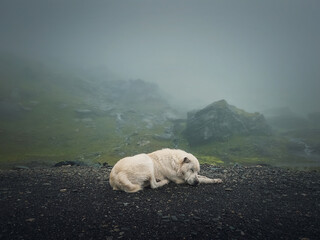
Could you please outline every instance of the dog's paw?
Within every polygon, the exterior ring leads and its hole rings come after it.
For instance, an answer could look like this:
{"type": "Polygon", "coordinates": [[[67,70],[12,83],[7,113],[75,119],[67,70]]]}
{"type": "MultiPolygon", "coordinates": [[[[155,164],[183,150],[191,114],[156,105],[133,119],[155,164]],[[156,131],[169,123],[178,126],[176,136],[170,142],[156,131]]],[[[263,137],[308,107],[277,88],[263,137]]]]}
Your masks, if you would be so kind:
{"type": "Polygon", "coordinates": [[[157,184],[158,183],[162,183],[165,184],[169,183],[169,180],[167,179],[163,179],[159,180],[161,179],[156,179],[157,184]]]}
{"type": "Polygon", "coordinates": [[[218,179],[213,179],[213,182],[216,183],[222,183],[223,182],[222,179],[216,178],[218,179]]]}
{"type": "Polygon", "coordinates": [[[170,181],[167,179],[162,180],[163,183],[168,184],[170,181]]]}

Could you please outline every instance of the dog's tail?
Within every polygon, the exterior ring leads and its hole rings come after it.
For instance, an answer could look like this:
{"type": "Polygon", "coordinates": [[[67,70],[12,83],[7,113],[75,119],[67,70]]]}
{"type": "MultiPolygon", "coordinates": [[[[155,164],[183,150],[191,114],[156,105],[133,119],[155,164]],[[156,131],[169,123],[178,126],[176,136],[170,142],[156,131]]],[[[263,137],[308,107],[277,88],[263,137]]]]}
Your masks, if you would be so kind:
{"type": "Polygon", "coordinates": [[[142,190],[142,187],[138,184],[134,184],[128,179],[127,175],[121,172],[114,176],[111,177],[112,179],[110,183],[114,190],[122,190],[126,192],[131,193],[138,192],[136,191],[142,190]]]}

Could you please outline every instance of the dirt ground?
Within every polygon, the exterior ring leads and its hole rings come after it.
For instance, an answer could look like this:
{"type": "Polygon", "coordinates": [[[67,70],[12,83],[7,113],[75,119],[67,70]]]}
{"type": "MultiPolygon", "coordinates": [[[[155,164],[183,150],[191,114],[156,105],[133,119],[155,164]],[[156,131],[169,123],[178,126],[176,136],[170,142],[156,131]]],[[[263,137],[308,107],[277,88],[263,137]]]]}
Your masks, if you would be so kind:
{"type": "Polygon", "coordinates": [[[229,167],[216,167],[208,165],[202,165],[201,174],[210,177],[220,177],[225,181],[221,184],[191,186],[171,184],[158,189],[148,189],[132,194],[112,190],[108,182],[110,167],[97,168],[78,166],[70,166],[36,169],[0,170],[0,239],[145,239],[304,239],[319,239],[320,233],[320,172],[300,172],[265,166],[243,167],[239,166],[229,167]]]}

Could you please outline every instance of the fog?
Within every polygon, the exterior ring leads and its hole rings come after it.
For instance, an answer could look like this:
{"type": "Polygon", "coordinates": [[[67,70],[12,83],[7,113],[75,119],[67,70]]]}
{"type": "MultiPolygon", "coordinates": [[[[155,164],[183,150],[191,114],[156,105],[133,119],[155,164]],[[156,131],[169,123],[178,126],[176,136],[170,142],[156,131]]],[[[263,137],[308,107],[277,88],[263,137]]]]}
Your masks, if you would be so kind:
{"type": "Polygon", "coordinates": [[[260,111],[271,108],[289,106],[293,111],[304,113],[319,111],[320,67],[320,27],[319,1],[275,0],[263,1],[249,0],[235,1],[173,0],[168,1],[136,0],[113,1],[49,0],[1,0],[0,5],[0,52],[13,53],[46,62],[58,62],[66,66],[75,66],[86,69],[103,69],[119,79],[140,79],[156,83],[183,107],[190,109],[203,106],[220,99],[225,99],[232,104],[249,111],[260,111]]]}

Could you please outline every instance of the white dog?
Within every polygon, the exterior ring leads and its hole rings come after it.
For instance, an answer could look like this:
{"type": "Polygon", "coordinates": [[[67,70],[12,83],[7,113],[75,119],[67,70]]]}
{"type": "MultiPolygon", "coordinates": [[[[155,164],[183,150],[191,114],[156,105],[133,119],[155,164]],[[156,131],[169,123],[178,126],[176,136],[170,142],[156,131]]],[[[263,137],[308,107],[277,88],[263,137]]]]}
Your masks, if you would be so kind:
{"type": "Polygon", "coordinates": [[[192,185],[196,185],[200,183],[221,183],[222,179],[212,179],[198,175],[200,168],[200,164],[196,157],[191,154],[181,150],[173,149],[162,149],[149,154],[141,154],[124,158],[118,161],[113,168],[110,174],[110,184],[114,190],[121,190],[132,193],[141,190],[147,186],[151,186],[151,188],[158,188],[172,181],[178,184],[185,183],[192,185]]]}

